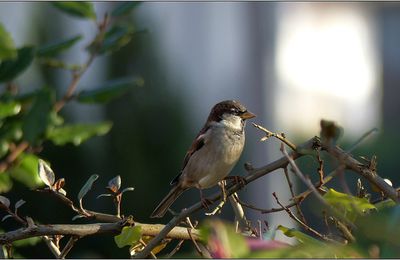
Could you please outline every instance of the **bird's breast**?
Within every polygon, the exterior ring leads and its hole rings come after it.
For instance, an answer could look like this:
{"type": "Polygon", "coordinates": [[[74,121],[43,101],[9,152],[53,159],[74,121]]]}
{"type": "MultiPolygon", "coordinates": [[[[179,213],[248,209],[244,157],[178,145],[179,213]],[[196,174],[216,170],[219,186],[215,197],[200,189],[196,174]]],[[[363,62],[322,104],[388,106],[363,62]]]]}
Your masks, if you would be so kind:
{"type": "Polygon", "coordinates": [[[239,159],[243,149],[245,139],[243,131],[232,130],[225,127],[214,127],[205,137],[205,144],[200,150],[193,154],[183,172],[188,178],[190,180],[199,188],[208,188],[213,186],[226,177],[230,172],[239,159]]]}

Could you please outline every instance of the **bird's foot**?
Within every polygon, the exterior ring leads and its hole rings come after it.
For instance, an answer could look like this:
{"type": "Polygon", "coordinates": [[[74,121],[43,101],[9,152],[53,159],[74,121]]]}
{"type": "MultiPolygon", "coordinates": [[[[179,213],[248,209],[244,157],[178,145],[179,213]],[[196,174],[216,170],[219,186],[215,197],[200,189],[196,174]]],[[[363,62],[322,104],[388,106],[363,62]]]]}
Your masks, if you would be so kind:
{"type": "Polygon", "coordinates": [[[246,183],[247,185],[247,181],[244,177],[240,176],[237,176],[237,175],[235,176],[228,176],[223,179],[226,180],[233,180],[234,183],[240,185],[241,188],[245,187],[246,183]]]}
{"type": "Polygon", "coordinates": [[[209,199],[205,198],[201,198],[201,203],[203,207],[204,208],[208,210],[211,209],[208,207],[214,203],[209,199]]]}

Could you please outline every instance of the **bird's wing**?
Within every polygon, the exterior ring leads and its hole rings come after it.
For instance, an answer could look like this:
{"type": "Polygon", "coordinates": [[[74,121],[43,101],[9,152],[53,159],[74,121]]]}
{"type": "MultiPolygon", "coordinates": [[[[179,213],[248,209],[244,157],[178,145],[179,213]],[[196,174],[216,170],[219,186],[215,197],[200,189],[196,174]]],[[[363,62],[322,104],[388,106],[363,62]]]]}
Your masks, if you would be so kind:
{"type": "Polygon", "coordinates": [[[182,169],[180,173],[172,180],[170,184],[172,185],[178,182],[179,178],[181,175],[183,170],[186,166],[189,160],[194,153],[199,150],[204,146],[205,142],[205,135],[210,126],[207,125],[206,124],[198,134],[196,138],[193,142],[190,148],[186,154],[184,159],[182,169]]]}

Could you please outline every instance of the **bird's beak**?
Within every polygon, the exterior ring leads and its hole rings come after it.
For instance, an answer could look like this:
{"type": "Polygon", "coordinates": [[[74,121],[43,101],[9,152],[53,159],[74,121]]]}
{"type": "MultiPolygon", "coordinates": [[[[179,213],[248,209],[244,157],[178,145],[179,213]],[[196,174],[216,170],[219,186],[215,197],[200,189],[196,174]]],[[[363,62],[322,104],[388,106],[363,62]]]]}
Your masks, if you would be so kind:
{"type": "Polygon", "coordinates": [[[242,119],[248,119],[256,117],[256,115],[248,111],[247,111],[240,116],[242,119]]]}

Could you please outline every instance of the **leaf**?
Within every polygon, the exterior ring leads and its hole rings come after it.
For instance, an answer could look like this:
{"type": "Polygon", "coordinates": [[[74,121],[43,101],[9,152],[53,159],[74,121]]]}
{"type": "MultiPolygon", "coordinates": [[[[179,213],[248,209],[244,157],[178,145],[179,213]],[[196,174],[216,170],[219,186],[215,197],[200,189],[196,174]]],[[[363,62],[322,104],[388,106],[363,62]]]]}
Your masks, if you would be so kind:
{"type": "Polygon", "coordinates": [[[61,2],[52,2],[53,6],[54,6],[60,10],[72,16],[78,17],[81,18],[86,18],[95,20],[96,18],[96,14],[94,10],[93,4],[88,2],[63,2],[59,1],[61,2]]]}
{"type": "Polygon", "coordinates": [[[1,222],[3,222],[7,219],[12,217],[12,215],[8,214],[9,215],[5,215],[2,219],[1,222]]]}
{"type": "Polygon", "coordinates": [[[67,50],[80,40],[82,39],[82,35],[78,35],[65,40],[59,41],[55,43],[47,45],[38,49],[36,55],[40,57],[52,57],[61,53],[67,50]]]}
{"type": "Polygon", "coordinates": [[[50,125],[55,126],[59,126],[63,124],[64,122],[64,118],[57,113],[56,111],[52,110],[50,113],[49,117],[50,123],[49,121],[50,125]]]}
{"type": "Polygon", "coordinates": [[[110,194],[101,194],[97,196],[96,199],[98,199],[102,197],[111,197],[114,195],[110,194]]]}
{"type": "Polygon", "coordinates": [[[16,58],[17,54],[17,50],[16,50],[14,42],[11,36],[6,30],[2,24],[0,22],[0,61],[4,59],[12,59],[16,58]]]}
{"type": "Polygon", "coordinates": [[[65,196],[67,195],[67,193],[64,189],[60,188],[60,189],[56,191],[65,196]]]}
{"type": "Polygon", "coordinates": [[[327,193],[323,196],[326,202],[341,211],[346,215],[349,220],[354,221],[357,215],[365,212],[370,209],[376,209],[376,207],[372,204],[365,198],[360,198],[349,195],[344,193],[338,192],[333,189],[329,189],[327,193]]]}
{"type": "Polygon", "coordinates": [[[128,187],[124,189],[121,191],[121,195],[122,194],[129,191],[134,191],[134,187],[128,187]]]}
{"type": "Polygon", "coordinates": [[[79,215],[77,215],[73,217],[72,220],[72,221],[76,221],[75,220],[80,218],[84,218],[86,216],[79,215]]]}
{"type": "Polygon", "coordinates": [[[21,110],[21,104],[17,103],[19,102],[14,102],[12,101],[10,102],[1,102],[0,105],[0,119],[1,119],[18,114],[21,110]]]}
{"type": "Polygon", "coordinates": [[[98,179],[99,175],[95,174],[93,176],[92,174],[85,184],[81,189],[78,194],[78,199],[79,201],[82,200],[82,199],[92,187],[94,182],[98,179]]]}
{"type": "Polygon", "coordinates": [[[7,141],[3,139],[4,140],[0,140],[0,158],[1,158],[7,154],[9,150],[10,146],[9,142],[7,142],[7,141]]]}
{"type": "Polygon", "coordinates": [[[279,225],[277,228],[277,230],[279,230],[283,232],[286,236],[291,237],[295,237],[300,243],[307,244],[313,244],[321,246],[324,246],[324,243],[321,242],[314,238],[299,231],[295,229],[284,227],[286,226],[279,225]]]}
{"type": "Polygon", "coordinates": [[[89,50],[95,50],[100,54],[105,54],[111,52],[117,51],[118,50],[127,44],[128,44],[131,39],[135,33],[133,27],[129,26],[115,26],[106,32],[102,43],[99,49],[98,50],[92,46],[89,47],[89,50]]]}
{"type": "Polygon", "coordinates": [[[120,234],[114,237],[114,240],[116,244],[119,248],[121,248],[125,246],[130,246],[137,242],[141,237],[141,227],[139,226],[130,227],[126,226],[125,228],[124,226],[120,234]]]}
{"type": "Polygon", "coordinates": [[[53,186],[55,190],[59,191],[60,190],[64,187],[65,183],[65,179],[63,178],[58,179],[56,182],[55,182],[53,186]]]}
{"type": "Polygon", "coordinates": [[[52,93],[50,89],[44,88],[37,92],[37,94],[32,106],[25,116],[22,127],[24,139],[30,142],[30,143],[34,143],[42,134],[44,134],[46,129],[49,122],[50,114],[52,107],[52,93]]]}
{"type": "Polygon", "coordinates": [[[20,240],[14,241],[12,244],[13,246],[18,247],[33,246],[37,244],[41,241],[41,237],[30,237],[32,238],[28,238],[20,240]]]}
{"type": "Polygon", "coordinates": [[[120,189],[121,185],[121,179],[120,175],[118,175],[112,179],[108,182],[108,186],[106,188],[110,189],[111,191],[115,193],[120,189]]]}
{"type": "Polygon", "coordinates": [[[127,14],[135,8],[140,4],[141,4],[141,2],[135,1],[132,1],[128,2],[123,2],[116,7],[112,12],[111,15],[115,17],[116,16],[121,16],[127,14]]]}
{"type": "Polygon", "coordinates": [[[20,200],[16,202],[15,206],[15,210],[16,210],[24,204],[27,202],[22,199],[20,199],[20,200]]]}
{"type": "Polygon", "coordinates": [[[389,199],[390,200],[385,200],[377,203],[373,205],[379,210],[383,210],[384,209],[393,207],[397,205],[393,200],[389,199]]]}
{"type": "Polygon", "coordinates": [[[50,167],[44,160],[40,159],[38,161],[38,171],[40,179],[49,187],[52,187],[55,181],[55,175],[53,171],[50,167]]]}
{"type": "Polygon", "coordinates": [[[11,189],[13,185],[12,181],[9,174],[5,172],[1,173],[0,174],[0,193],[5,193],[11,190],[11,189]]]}
{"type": "Polygon", "coordinates": [[[16,77],[26,69],[27,69],[29,65],[30,65],[34,58],[34,47],[28,46],[27,47],[23,47],[18,49],[17,52],[17,56],[15,59],[11,59],[3,60],[3,61],[0,65],[0,82],[5,82],[10,81],[16,77]]]}
{"type": "Polygon", "coordinates": [[[47,134],[47,138],[51,140],[55,145],[64,145],[68,143],[72,143],[75,145],[79,145],[88,139],[94,136],[100,136],[108,133],[112,126],[112,122],[103,122],[95,124],[75,124],[67,125],[60,127],[52,128],[48,129],[47,134]]]}
{"type": "Polygon", "coordinates": [[[0,195],[0,203],[4,205],[5,207],[9,208],[10,204],[10,200],[9,199],[5,197],[0,195]]]}
{"type": "Polygon", "coordinates": [[[22,183],[28,187],[32,189],[37,188],[43,186],[43,182],[42,181],[37,173],[38,166],[38,162],[39,158],[32,154],[28,154],[24,153],[20,155],[20,158],[16,166],[9,170],[11,177],[22,183]]]}
{"type": "Polygon", "coordinates": [[[134,77],[130,78],[126,78],[110,81],[102,85],[97,87],[92,90],[86,90],[82,91],[78,94],[77,101],[84,103],[105,103],[124,94],[132,88],[136,86],[143,86],[143,79],[134,77]]]}

